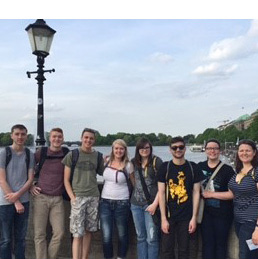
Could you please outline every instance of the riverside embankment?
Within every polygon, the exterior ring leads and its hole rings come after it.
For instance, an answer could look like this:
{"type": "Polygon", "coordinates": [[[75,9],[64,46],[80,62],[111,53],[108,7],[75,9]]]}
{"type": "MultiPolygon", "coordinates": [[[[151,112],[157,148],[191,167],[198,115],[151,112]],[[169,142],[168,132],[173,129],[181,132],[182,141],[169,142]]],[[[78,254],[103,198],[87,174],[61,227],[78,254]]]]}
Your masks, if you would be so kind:
{"type": "MultiPolygon", "coordinates": [[[[72,259],[71,250],[71,236],[69,230],[69,222],[70,206],[69,202],[65,201],[65,233],[59,255],[59,259],[72,259]]],[[[33,208],[33,199],[31,201],[29,224],[28,232],[26,240],[26,249],[27,259],[35,259],[34,238],[34,231],[32,222],[33,208]]],[[[99,231],[94,233],[91,248],[90,259],[103,259],[102,248],[102,243],[101,232],[99,231]]],[[[129,242],[129,249],[127,259],[137,259],[136,253],[137,249],[136,244],[136,236],[132,218],[130,218],[129,225],[129,233],[130,237],[129,242]]],[[[228,259],[238,259],[238,243],[232,227],[230,236],[229,240],[228,253],[228,259]]],[[[191,243],[191,259],[201,259],[201,240],[199,235],[197,241],[194,238],[191,243]],[[193,256],[197,253],[197,258],[193,256]]],[[[165,161],[171,158],[168,147],[154,147],[154,153],[159,156],[165,161]]],[[[186,158],[193,161],[197,162],[201,161],[206,160],[205,153],[194,153],[187,150],[186,154],[186,158]]],[[[105,155],[109,154],[110,150],[110,147],[97,147],[96,149],[103,153],[105,155]]],[[[130,158],[134,155],[134,147],[129,147],[130,158]]],[[[48,227],[48,240],[50,237],[52,228],[48,227]]],[[[222,157],[224,162],[230,162],[226,157],[222,157]]],[[[117,246],[117,242],[116,235],[114,235],[115,241],[115,246],[117,246]]]]}

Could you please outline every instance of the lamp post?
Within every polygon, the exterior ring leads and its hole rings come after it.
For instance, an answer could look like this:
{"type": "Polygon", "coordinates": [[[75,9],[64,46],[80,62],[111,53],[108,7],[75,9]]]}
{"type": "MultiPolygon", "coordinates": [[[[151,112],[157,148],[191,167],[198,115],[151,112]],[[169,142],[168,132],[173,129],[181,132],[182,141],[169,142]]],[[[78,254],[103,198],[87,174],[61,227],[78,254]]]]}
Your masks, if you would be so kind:
{"type": "Polygon", "coordinates": [[[33,54],[37,56],[37,65],[38,69],[37,71],[29,72],[27,71],[28,78],[30,78],[32,74],[37,74],[36,78],[38,86],[38,99],[37,122],[37,131],[36,146],[44,146],[46,141],[44,137],[44,113],[43,90],[43,85],[45,80],[44,73],[47,72],[51,73],[56,71],[54,69],[50,70],[44,70],[44,65],[45,59],[49,54],[51,45],[54,35],[56,31],[49,27],[43,19],[37,19],[35,23],[29,25],[24,29],[27,31],[31,46],[33,54]]]}

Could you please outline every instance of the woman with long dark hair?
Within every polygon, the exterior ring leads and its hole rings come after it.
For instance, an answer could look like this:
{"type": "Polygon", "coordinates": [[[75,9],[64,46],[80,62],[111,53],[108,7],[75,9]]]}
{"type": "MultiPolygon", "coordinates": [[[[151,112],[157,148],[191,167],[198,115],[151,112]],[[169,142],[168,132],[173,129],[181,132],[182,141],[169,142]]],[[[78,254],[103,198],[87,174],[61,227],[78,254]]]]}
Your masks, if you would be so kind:
{"type": "Polygon", "coordinates": [[[239,239],[239,259],[258,259],[258,249],[250,250],[247,244],[247,240],[251,241],[254,244],[258,245],[258,167],[258,153],[256,145],[252,140],[242,140],[239,144],[236,157],[236,174],[231,179],[229,183],[229,191],[224,193],[208,192],[204,194],[206,198],[211,198],[232,199],[233,197],[234,205],[234,217],[236,233],[239,239]]]}
{"type": "MultiPolygon", "coordinates": [[[[203,218],[201,223],[202,245],[202,259],[227,259],[227,245],[229,232],[233,219],[233,204],[232,200],[224,200],[211,198],[204,200],[204,205],[203,218]]],[[[207,160],[199,163],[201,169],[206,178],[202,184],[202,188],[208,190],[213,190],[216,192],[223,192],[228,191],[228,184],[231,178],[234,174],[234,171],[232,167],[221,162],[220,157],[220,142],[215,139],[211,139],[206,142],[205,148],[205,152],[207,156],[207,160]]]]}
{"type": "Polygon", "coordinates": [[[137,235],[137,249],[138,259],[159,259],[159,233],[160,225],[156,225],[153,220],[153,216],[158,208],[157,181],[157,173],[162,161],[159,157],[154,156],[152,153],[152,144],[147,138],[142,138],[136,143],[135,157],[131,160],[134,166],[135,184],[133,193],[131,199],[131,209],[137,235]]]}

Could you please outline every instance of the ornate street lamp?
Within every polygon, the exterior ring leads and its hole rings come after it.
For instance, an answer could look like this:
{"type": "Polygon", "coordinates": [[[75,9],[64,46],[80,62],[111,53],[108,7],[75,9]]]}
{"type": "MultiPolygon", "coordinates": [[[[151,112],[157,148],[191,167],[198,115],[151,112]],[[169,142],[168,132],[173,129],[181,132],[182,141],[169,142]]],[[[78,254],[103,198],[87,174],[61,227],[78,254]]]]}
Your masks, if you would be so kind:
{"type": "Polygon", "coordinates": [[[30,78],[32,74],[37,74],[36,78],[38,86],[38,101],[37,124],[37,131],[36,146],[44,146],[46,141],[44,137],[44,113],[43,90],[43,85],[45,80],[44,73],[47,72],[55,72],[55,69],[49,70],[44,70],[44,65],[45,59],[49,54],[51,45],[54,35],[56,31],[49,27],[43,19],[37,19],[35,23],[28,25],[25,30],[27,31],[31,46],[33,54],[37,56],[37,63],[38,71],[28,72],[27,73],[28,78],[30,78]]]}

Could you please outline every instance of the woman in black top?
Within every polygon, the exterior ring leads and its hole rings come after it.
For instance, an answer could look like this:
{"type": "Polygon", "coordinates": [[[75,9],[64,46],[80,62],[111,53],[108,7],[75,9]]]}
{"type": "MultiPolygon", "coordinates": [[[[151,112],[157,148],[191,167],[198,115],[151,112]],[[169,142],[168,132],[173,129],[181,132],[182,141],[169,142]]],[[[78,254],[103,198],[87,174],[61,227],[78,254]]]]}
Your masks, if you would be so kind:
{"type": "Polygon", "coordinates": [[[258,245],[258,168],[257,170],[258,162],[258,153],[256,145],[252,140],[242,140],[239,144],[236,159],[236,174],[231,179],[229,183],[229,191],[224,193],[206,192],[205,197],[219,197],[222,199],[230,199],[234,198],[234,217],[236,233],[239,239],[239,259],[258,259],[258,249],[250,250],[246,241],[248,240],[257,245],[258,245]]]}
{"type": "MultiPolygon", "coordinates": [[[[203,217],[201,225],[202,243],[202,259],[227,259],[227,244],[229,232],[233,218],[233,204],[231,200],[223,200],[215,198],[205,199],[205,203],[203,217]]],[[[211,191],[220,192],[228,191],[228,182],[234,174],[234,171],[231,166],[224,164],[221,165],[220,156],[220,143],[215,139],[211,139],[206,142],[205,149],[207,160],[198,164],[206,177],[202,184],[202,189],[207,188],[211,191]],[[221,166],[217,171],[215,177],[210,182],[208,187],[207,185],[212,175],[219,166],[221,166]]]]}
{"type": "Polygon", "coordinates": [[[138,259],[159,259],[159,233],[160,225],[156,225],[152,216],[156,211],[158,206],[157,183],[157,173],[163,161],[158,157],[152,155],[152,145],[149,140],[145,138],[141,138],[136,145],[135,157],[132,160],[134,166],[135,178],[135,184],[133,193],[131,199],[131,209],[137,236],[137,251],[138,259]]]}

